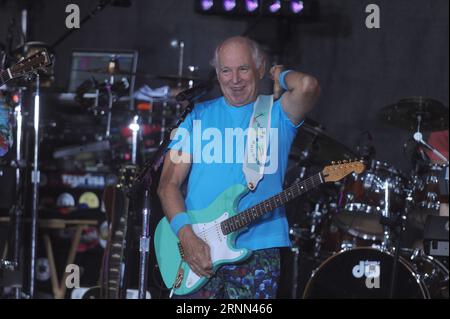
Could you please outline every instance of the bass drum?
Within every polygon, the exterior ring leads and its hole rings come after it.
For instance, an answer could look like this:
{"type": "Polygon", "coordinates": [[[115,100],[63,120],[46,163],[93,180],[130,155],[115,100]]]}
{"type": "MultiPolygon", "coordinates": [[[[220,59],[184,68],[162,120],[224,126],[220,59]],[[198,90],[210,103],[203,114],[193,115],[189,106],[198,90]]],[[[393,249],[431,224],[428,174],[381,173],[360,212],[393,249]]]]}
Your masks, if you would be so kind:
{"type": "MultiPolygon", "coordinates": [[[[336,298],[366,298],[386,299],[390,297],[390,281],[394,258],[393,254],[373,248],[356,248],[343,251],[327,259],[314,272],[306,287],[303,297],[307,299],[336,298]]],[[[395,293],[393,298],[430,299],[449,298],[448,289],[448,270],[438,261],[417,251],[405,251],[399,259],[395,293]]]]}

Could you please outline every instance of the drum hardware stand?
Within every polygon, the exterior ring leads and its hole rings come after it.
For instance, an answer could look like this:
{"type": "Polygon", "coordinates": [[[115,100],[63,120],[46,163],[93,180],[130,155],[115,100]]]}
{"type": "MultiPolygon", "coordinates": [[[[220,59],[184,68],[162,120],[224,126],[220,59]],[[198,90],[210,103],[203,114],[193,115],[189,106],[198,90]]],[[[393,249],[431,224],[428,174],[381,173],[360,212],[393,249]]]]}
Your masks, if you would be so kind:
{"type": "Polygon", "coordinates": [[[320,209],[320,203],[315,204],[315,209],[312,213],[312,221],[310,231],[311,236],[314,238],[314,256],[315,258],[319,258],[322,244],[322,237],[320,234],[316,235],[317,226],[320,225],[321,222],[324,217],[325,214],[320,209]]]}
{"type": "Polygon", "coordinates": [[[178,78],[177,87],[181,87],[182,85],[183,68],[184,60],[184,48],[185,44],[183,40],[177,40],[175,39],[171,41],[171,46],[174,48],[179,48],[178,65],[178,74],[177,72],[178,78]]]}
{"type": "MultiPolygon", "coordinates": [[[[22,156],[22,132],[23,118],[22,111],[23,91],[26,88],[19,88],[18,94],[19,100],[14,110],[16,130],[16,152],[15,160],[10,164],[16,168],[15,195],[15,204],[11,207],[10,214],[10,222],[13,228],[11,237],[12,257],[12,271],[19,271],[21,250],[23,238],[22,239],[23,215],[23,210],[24,206],[23,199],[23,169],[27,166],[22,156]]],[[[15,299],[20,299],[22,296],[22,284],[19,284],[13,288],[13,294],[15,299]]]]}
{"type": "MultiPolygon", "coordinates": [[[[387,219],[389,220],[391,216],[390,215],[390,211],[389,190],[389,182],[387,179],[384,186],[385,190],[385,199],[384,197],[385,204],[385,208],[382,212],[382,216],[387,219]]],[[[391,242],[391,238],[390,229],[388,225],[384,224],[383,227],[383,240],[381,244],[381,249],[385,251],[390,247],[391,242]]]]}
{"type": "Polygon", "coordinates": [[[179,41],[179,46],[180,50],[179,57],[178,74],[178,75],[180,79],[178,83],[177,83],[180,88],[182,86],[181,79],[183,71],[184,55],[184,41],[179,41]]]}
{"type": "Polygon", "coordinates": [[[395,221],[388,222],[394,231],[396,227],[399,226],[399,230],[397,236],[397,241],[395,247],[393,264],[391,274],[391,278],[389,292],[389,298],[392,299],[394,298],[397,276],[398,262],[399,262],[401,246],[402,236],[405,231],[406,227],[407,216],[413,203],[412,191],[407,189],[406,203],[405,210],[397,217],[395,221]]]}
{"type": "Polygon", "coordinates": [[[292,270],[293,268],[292,279],[291,298],[293,299],[297,299],[298,281],[298,272],[299,266],[298,264],[300,252],[300,248],[298,244],[297,243],[301,238],[302,237],[301,230],[296,230],[295,228],[291,228],[289,232],[295,239],[293,244],[290,250],[294,253],[293,263],[292,270]]]}
{"type": "Polygon", "coordinates": [[[14,299],[28,298],[28,296],[22,292],[23,286],[22,278],[21,255],[21,248],[23,245],[23,230],[24,194],[25,192],[23,178],[24,180],[23,172],[27,165],[27,161],[22,157],[23,149],[22,145],[23,141],[23,114],[22,110],[23,98],[23,91],[27,89],[24,87],[19,87],[17,94],[18,100],[14,110],[14,116],[15,120],[14,125],[16,129],[15,136],[15,157],[10,164],[16,170],[14,203],[9,212],[10,219],[9,244],[11,251],[10,256],[11,260],[0,260],[0,270],[4,270],[12,272],[17,272],[17,282],[12,285],[12,295],[14,299]]]}
{"type": "MultiPolygon", "coordinates": [[[[17,270],[20,264],[20,249],[22,237],[21,231],[23,212],[22,207],[23,195],[20,191],[22,184],[23,175],[20,171],[27,166],[22,157],[22,128],[23,124],[22,109],[22,89],[19,90],[20,98],[19,103],[15,110],[17,121],[17,128],[16,137],[17,141],[16,152],[16,159],[12,162],[12,166],[16,168],[16,203],[11,210],[11,220],[14,225],[12,240],[13,261],[2,260],[0,264],[0,268],[5,268],[9,270],[17,270]]],[[[39,137],[40,99],[40,76],[38,72],[35,72],[36,90],[34,96],[34,119],[33,123],[34,133],[34,148],[33,167],[31,177],[33,186],[32,193],[31,222],[30,268],[29,269],[29,298],[34,298],[35,278],[36,247],[37,233],[38,205],[38,192],[40,173],[38,166],[39,158],[39,137]]],[[[14,294],[16,298],[20,298],[23,294],[21,292],[21,286],[14,288],[14,294]]]]}
{"type": "Polygon", "coordinates": [[[33,186],[32,195],[32,210],[31,233],[31,248],[30,271],[30,278],[29,289],[30,299],[34,298],[36,262],[36,254],[37,230],[38,210],[39,184],[40,180],[39,161],[39,138],[40,140],[39,131],[40,107],[40,78],[39,73],[36,72],[36,89],[34,99],[34,154],[33,161],[32,182],[33,186]]]}
{"type": "MultiPolygon", "coordinates": [[[[105,135],[106,139],[110,139],[111,129],[112,112],[113,102],[113,96],[112,92],[113,86],[115,81],[114,72],[119,71],[119,65],[115,55],[113,55],[110,60],[108,64],[107,70],[110,74],[110,77],[105,86],[107,92],[108,98],[108,103],[106,131],[105,135]]],[[[98,94],[96,102],[98,103],[98,94]]]]}
{"type": "Polygon", "coordinates": [[[136,165],[137,163],[137,152],[138,142],[137,144],[138,137],[138,133],[140,129],[138,122],[139,118],[138,114],[133,117],[133,121],[129,126],[129,127],[132,132],[132,156],[131,161],[133,165],[136,165]]]}
{"type": "MultiPolygon", "coordinates": [[[[110,137],[111,124],[112,114],[112,107],[113,101],[112,90],[111,92],[113,82],[108,82],[106,86],[106,90],[108,95],[108,109],[106,130],[105,135],[106,139],[109,139],[110,137]]],[[[113,81],[113,76],[111,76],[112,81],[113,81]]]]}
{"type": "Polygon", "coordinates": [[[292,285],[291,298],[293,299],[297,299],[298,281],[298,273],[299,267],[298,262],[299,260],[300,250],[298,246],[293,246],[290,250],[294,253],[293,268],[293,274],[292,278],[293,282],[292,285]]]}

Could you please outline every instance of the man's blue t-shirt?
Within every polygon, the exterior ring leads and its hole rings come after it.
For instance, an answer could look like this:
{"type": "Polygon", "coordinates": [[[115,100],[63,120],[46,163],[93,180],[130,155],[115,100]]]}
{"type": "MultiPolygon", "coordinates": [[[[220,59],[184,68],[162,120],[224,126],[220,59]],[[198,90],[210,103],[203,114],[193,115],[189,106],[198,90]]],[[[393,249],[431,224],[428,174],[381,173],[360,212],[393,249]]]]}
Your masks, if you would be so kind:
{"type": "MultiPolygon", "coordinates": [[[[242,164],[244,157],[247,130],[253,111],[253,103],[238,107],[229,105],[224,97],[197,104],[181,125],[174,136],[169,148],[191,154],[193,158],[191,169],[189,174],[185,202],[186,210],[197,210],[206,208],[212,203],[214,199],[231,186],[237,184],[246,185],[242,164]],[[243,132],[245,139],[237,138],[238,134],[232,135],[231,132],[243,132]]],[[[247,193],[240,201],[238,207],[238,213],[282,191],[282,187],[291,145],[299,125],[295,126],[289,119],[281,106],[281,98],[273,103],[271,118],[271,128],[275,129],[278,134],[273,135],[271,130],[271,138],[269,150],[276,149],[272,136],[278,135],[277,156],[275,161],[270,160],[272,165],[269,171],[266,166],[265,174],[254,192],[247,193]]],[[[289,231],[284,207],[279,207],[256,221],[245,231],[238,236],[236,244],[237,248],[259,249],[290,246],[289,231]]]]}

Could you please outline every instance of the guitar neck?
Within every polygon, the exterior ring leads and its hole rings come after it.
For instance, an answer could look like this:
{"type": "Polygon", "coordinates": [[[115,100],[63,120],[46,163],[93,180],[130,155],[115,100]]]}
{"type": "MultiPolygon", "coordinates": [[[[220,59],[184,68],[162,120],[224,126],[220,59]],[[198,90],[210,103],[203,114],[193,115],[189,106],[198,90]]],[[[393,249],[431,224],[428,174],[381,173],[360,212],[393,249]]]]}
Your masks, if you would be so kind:
{"type": "Polygon", "coordinates": [[[325,182],[321,172],[304,180],[295,183],[283,191],[254,206],[247,209],[238,214],[223,221],[221,224],[222,232],[226,235],[245,227],[256,220],[261,217],[266,213],[271,211],[278,207],[282,206],[288,202],[325,182]]]}

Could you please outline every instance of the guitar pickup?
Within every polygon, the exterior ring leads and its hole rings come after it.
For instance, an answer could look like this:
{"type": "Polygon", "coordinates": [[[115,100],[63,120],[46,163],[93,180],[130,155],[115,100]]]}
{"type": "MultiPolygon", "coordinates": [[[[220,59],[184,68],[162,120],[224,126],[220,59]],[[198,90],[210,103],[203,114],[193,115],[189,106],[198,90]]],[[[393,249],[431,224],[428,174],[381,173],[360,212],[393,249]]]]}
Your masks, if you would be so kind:
{"type": "Polygon", "coordinates": [[[178,244],[178,247],[181,258],[184,259],[184,251],[182,246],[180,242],[176,243],[178,244]]]}

